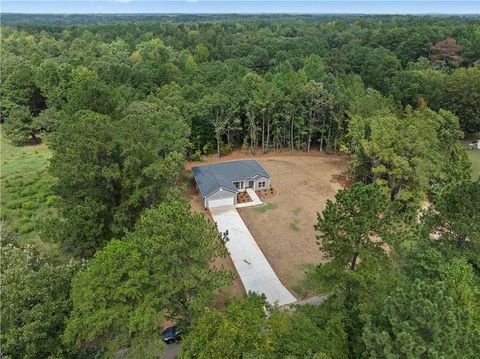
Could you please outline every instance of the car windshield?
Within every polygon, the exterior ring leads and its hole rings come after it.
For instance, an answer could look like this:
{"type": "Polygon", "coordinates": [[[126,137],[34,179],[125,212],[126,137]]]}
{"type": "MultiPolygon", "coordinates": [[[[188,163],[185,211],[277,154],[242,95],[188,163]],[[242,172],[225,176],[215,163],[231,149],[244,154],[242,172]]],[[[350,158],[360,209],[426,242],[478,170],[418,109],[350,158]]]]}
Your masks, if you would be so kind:
{"type": "Polygon", "coordinates": [[[164,330],[162,334],[165,336],[173,336],[175,332],[175,327],[169,327],[164,330]]]}

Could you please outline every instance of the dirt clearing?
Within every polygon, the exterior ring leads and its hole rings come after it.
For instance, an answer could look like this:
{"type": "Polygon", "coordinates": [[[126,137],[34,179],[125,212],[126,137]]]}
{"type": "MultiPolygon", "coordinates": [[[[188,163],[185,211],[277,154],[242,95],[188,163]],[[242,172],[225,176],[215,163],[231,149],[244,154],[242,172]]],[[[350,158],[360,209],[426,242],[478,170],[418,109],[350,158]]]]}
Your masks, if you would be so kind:
{"type": "MultiPolygon", "coordinates": [[[[327,199],[333,199],[336,193],[342,186],[348,164],[348,158],[343,156],[310,155],[289,153],[284,155],[279,154],[249,157],[255,159],[270,173],[272,186],[275,191],[275,195],[265,200],[262,206],[237,209],[245,223],[275,272],[282,282],[299,300],[308,294],[303,286],[306,268],[321,263],[323,258],[316,243],[316,235],[313,227],[317,220],[317,213],[324,209],[327,199]]],[[[200,196],[196,194],[190,180],[187,195],[194,210],[203,212],[210,218],[208,211],[204,210],[200,196]]],[[[225,296],[239,295],[244,293],[242,284],[237,278],[225,296]]],[[[211,159],[194,165],[238,159],[240,155],[236,154],[232,156],[223,157],[219,160],[211,159]]],[[[218,260],[218,263],[235,272],[233,265],[230,258],[218,260]]],[[[191,167],[190,163],[187,168],[191,167]]]]}

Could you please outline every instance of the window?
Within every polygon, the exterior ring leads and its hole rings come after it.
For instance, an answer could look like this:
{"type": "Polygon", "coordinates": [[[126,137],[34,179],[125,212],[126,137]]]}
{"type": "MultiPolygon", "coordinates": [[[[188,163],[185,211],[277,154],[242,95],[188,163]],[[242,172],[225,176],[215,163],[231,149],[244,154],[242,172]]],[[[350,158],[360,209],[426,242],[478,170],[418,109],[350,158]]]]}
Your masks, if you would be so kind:
{"type": "Polygon", "coordinates": [[[266,182],[264,181],[260,181],[262,182],[258,182],[258,186],[259,188],[263,188],[266,187],[266,182]]]}
{"type": "Polygon", "coordinates": [[[243,181],[237,181],[233,182],[233,185],[238,189],[242,189],[244,188],[244,184],[243,181]]]}

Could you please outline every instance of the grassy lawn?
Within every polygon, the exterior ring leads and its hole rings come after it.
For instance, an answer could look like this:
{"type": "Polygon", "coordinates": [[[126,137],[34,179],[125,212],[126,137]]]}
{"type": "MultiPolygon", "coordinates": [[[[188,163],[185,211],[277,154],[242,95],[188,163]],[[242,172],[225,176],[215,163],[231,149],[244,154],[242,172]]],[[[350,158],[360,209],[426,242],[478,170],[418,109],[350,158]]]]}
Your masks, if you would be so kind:
{"type": "Polygon", "coordinates": [[[55,197],[51,189],[55,179],[47,173],[48,160],[51,156],[51,152],[46,144],[19,147],[11,145],[5,138],[1,138],[1,183],[0,218],[7,223],[10,229],[16,233],[19,240],[25,243],[35,244],[40,250],[47,251],[55,250],[53,245],[43,243],[40,238],[40,233],[44,220],[55,213],[55,197]]]}
{"type": "Polygon", "coordinates": [[[476,149],[478,150],[470,151],[469,152],[469,156],[472,163],[472,178],[475,180],[479,178],[480,176],[480,150],[476,149]]]}
{"type": "Polygon", "coordinates": [[[268,203],[258,206],[255,207],[252,209],[256,212],[260,213],[264,213],[268,211],[269,210],[274,209],[277,207],[276,204],[272,203],[268,203]]]}
{"type": "MultiPolygon", "coordinates": [[[[472,179],[475,180],[479,179],[480,175],[480,149],[475,149],[477,150],[467,150],[468,155],[472,164],[472,179]]],[[[462,141],[462,145],[466,148],[468,148],[468,143],[471,141],[462,141]]]]}

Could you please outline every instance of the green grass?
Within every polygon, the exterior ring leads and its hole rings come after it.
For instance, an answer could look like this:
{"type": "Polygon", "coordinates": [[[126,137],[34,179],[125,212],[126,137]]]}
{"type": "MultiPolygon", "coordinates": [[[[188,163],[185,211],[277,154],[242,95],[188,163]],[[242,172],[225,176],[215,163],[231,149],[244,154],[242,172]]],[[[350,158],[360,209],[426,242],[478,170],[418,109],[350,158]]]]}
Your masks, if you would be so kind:
{"type": "Polygon", "coordinates": [[[253,210],[260,213],[264,213],[269,210],[274,209],[278,206],[277,205],[273,203],[269,203],[254,207],[253,210]]]}
{"type": "Polygon", "coordinates": [[[313,264],[301,264],[296,267],[307,275],[300,281],[295,284],[292,289],[299,295],[302,300],[312,295],[317,293],[318,288],[316,283],[311,279],[311,275],[316,271],[317,265],[313,264]]]}
{"type": "Polygon", "coordinates": [[[297,232],[300,230],[299,226],[296,220],[295,222],[291,222],[289,225],[289,227],[292,231],[297,232]]]}
{"type": "Polygon", "coordinates": [[[298,216],[303,210],[303,208],[299,207],[297,207],[291,210],[291,211],[294,215],[298,216]]]}
{"type": "Polygon", "coordinates": [[[473,151],[469,151],[469,156],[472,163],[472,179],[477,180],[475,179],[479,179],[480,175],[480,150],[478,149],[473,151]]]}
{"type": "Polygon", "coordinates": [[[52,190],[54,179],[47,171],[48,161],[51,156],[51,152],[46,144],[42,144],[34,146],[14,146],[2,136],[1,141],[1,180],[0,219],[6,222],[7,226],[15,233],[20,242],[36,244],[39,249],[45,251],[55,250],[53,245],[43,243],[40,238],[40,231],[45,220],[56,213],[55,204],[56,198],[52,190]]]}
{"type": "MultiPolygon", "coordinates": [[[[472,164],[472,179],[475,180],[479,179],[480,175],[480,149],[475,149],[477,150],[467,150],[468,155],[472,164]]],[[[466,148],[468,148],[468,143],[471,141],[462,141],[462,145],[466,148]]]]}

